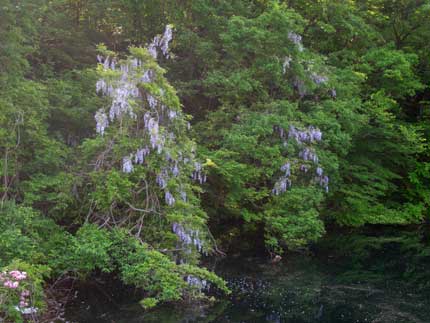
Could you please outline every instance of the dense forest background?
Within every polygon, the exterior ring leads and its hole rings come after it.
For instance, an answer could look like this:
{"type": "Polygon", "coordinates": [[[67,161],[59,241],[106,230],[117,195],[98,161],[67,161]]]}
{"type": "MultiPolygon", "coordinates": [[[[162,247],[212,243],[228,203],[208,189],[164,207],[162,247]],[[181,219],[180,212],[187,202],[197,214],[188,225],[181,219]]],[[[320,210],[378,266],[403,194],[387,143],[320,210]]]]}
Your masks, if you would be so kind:
{"type": "Polygon", "coordinates": [[[0,266],[5,268],[0,281],[19,284],[0,287],[0,314],[18,322],[25,310],[44,307],[43,285],[48,281],[68,275],[82,280],[102,272],[144,290],[143,307],[149,308],[160,302],[203,297],[202,286],[208,281],[228,292],[223,280],[198,265],[200,255],[216,256],[240,250],[264,251],[273,256],[305,250],[325,234],[345,227],[413,225],[418,240],[427,239],[430,214],[430,0],[287,1],[249,0],[56,0],[0,0],[0,266]],[[136,93],[126,93],[119,104],[118,92],[131,85],[136,93]]]}

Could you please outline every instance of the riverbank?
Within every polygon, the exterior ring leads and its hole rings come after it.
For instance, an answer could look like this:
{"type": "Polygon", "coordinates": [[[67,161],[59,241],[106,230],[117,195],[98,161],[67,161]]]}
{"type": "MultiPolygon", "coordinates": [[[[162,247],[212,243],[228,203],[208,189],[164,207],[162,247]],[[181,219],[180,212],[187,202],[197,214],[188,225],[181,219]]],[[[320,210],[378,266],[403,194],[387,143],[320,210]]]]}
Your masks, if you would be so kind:
{"type": "Polygon", "coordinates": [[[205,303],[186,305],[166,304],[145,313],[138,304],[139,294],[131,289],[104,290],[102,280],[96,286],[82,285],[78,287],[77,297],[66,307],[66,317],[69,322],[83,323],[132,322],[312,322],[421,322],[429,322],[430,312],[429,290],[423,277],[430,274],[426,272],[426,247],[412,231],[388,230],[384,234],[371,232],[357,232],[328,237],[312,248],[312,252],[307,254],[289,254],[276,264],[271,263],[269,257],[239,256],[209,261],[205,264],[227,281],[232,293],[229,297],[219,296],[218,300],[212,304],[205,303]],[[338,246],[336,250],[330,248],[334,243],[338,246]]]}

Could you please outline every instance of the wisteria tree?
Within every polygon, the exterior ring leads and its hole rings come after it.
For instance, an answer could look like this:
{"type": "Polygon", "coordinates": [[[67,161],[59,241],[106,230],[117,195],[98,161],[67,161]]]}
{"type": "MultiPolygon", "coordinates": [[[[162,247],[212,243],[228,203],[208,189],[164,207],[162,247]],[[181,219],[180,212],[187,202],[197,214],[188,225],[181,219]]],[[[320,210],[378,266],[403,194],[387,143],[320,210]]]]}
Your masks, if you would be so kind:
{"type": "MultiPolygon", "coordinates": [[[[167,26],[164,35],[158,36],[145,48],[131,47],[129,56],[122,57],[100,45],[97,70],[99,77],[96,88],[100,96],[105,97],[106,106],[98,110],[95,115],[96,138],[86,141],[82,147],[88,159],[88,182],[82,187],[88,197],[85,203],[88,207],[87,221],[106,229],[123,230],[142,243],[143,249],[161,253],[153,258],[155,262],[163,260],[170,264],[170,271],[177,272],[173,278],[178,279],[178,287],[186,280],[188,288],[200,290],[208,286],[207,278],[217,282],[217,277],[195,266],[201,253],[209,254],[213,249],[206,223],[206,214],[200,207],[199,193],[201,184],[207,180],[203,167],[196,157],[196,145],[190,138],[190,117],[183,112],[175,91],[164,76],[165,71],[156,63],[157,55],[169,56],[169,43],[172,38],[172,28],[167,26]]],[[[148,273],[142,272],[143,277],[137,277],[138,268],[144,263],[134,262],[135,270],[130,270],[130,265],[124,265],[124,282],[147,288],[154,288],[146,283],[148,273]]],[[[157,297],[163,300],[171,300],[180,297],[180,287],[174,295],[157,297]]],[[[121,258],[123,263],[129,260],[121,258]]],[[[146,308],[152,301],[147,301],[146,308]]]]}
{"type": "MultiPolygon", "coordinates": [[[[190,235],[188,241],[200,251],[208,250],[210,246],[203,246],[206,231],[204,227],[205,215],[200,209],[196,195],[199,191],[197,184],[203,183],[206,177],[195,155],[195,144],[189,137],[189,117],[182,112],[179,100],[174,90],[163,77],[164,71],[156,62],[158,51],[167,58],[169,54],[168,46],[172,36],[172,30],[168,25],[162,38],[157,36],[147,48],[130,48],[130,56],[121,59],[113,53],[101,48],[98,71],[101,77],[97,83],[97,91],[107,98],[108,107],[100,109],[95,115],[96,129],[98,134],[93,176],[96,189],[93,194],[94,203],[91,218],[104,226],[127,226],[138,238],[149,230],[153,230],[152,226],[166,225],[176,231],[181,227],[190,235]]],[[[177,235],[183,242],[185,232],[177,235]]]]}
{"type": "MultiPolygon", "coordinates": [[[[281,5],[274,5],[255,18],[231,17],[225,32],[220,36],[226,56],[219,68],[208,74],[205,80],[208,95],[220,101],[222,105],[218,111],[208,114],[207,120],[201,123],[200,133],[207,148],[207,154],[219,166],[210,173],[209,204],[214,209],[222,208],[225,219],[221,221],[241,221],[239,234],[262,235],[268,250],[277,253],[306,247],[309,243],[317,240],[324,232],[322,216],[319,209],[331,192],[331,183],[336,184],[340,156],[344,155],[350,142],[345,129],[351,125],[356,114],[356,105],[345,105],[349,95],[344,86],[338,82],[334,69],[327,66],[323,57],[306,48],[302,36],[304,21],[295,12],[281,5]],[[344,120],[337,119],[336,110],[347,110],[344,120]],[[213,127],[206,130],[208,124],[213,127]],[[218,194],[219,190],[226,194],[218,194]]],[[[230,237],[235,235],[234,225],[230,237]]]]}

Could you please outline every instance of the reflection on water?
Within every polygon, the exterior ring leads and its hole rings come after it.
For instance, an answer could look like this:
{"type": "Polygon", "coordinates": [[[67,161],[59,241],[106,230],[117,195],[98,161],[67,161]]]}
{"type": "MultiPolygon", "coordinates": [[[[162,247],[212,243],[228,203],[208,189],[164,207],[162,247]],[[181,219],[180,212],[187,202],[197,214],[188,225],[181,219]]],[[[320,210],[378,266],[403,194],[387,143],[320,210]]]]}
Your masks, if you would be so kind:
{"type": "MultiPolygon", "coordinates": [[[[73,322],[87,323],[188,322],[320,322],[328,323],[351,322],[430,322],[430,300],[424,291],[417,289],[399,279],[401,273],[393,274],[393,263],[389,269],[387,255],[392,261],[390,251],[383,250],[384,257],[369,255],[376,258],[374,263],[344,263],[338,264],[339,260],[330,260],[329,256],[315,257],[299,255],[291,255],[278,264],[270,264],[267,260],[259,258],[247,258],[225,259],[213,265],[213,269],[228,281],[233,293],[227,298],[223,298],[211,305],[198,304],[177,306],[167,305],[146,313],[135,302],[135,297],[131,294],[110,296],[94,288],[84,288],[80,290],[77,300],[68,307],[68,319],[73,322]]],[[[402,266],[397,266],[398,271],[403,270],[402,266]]],[[[398,255],[400,262],[405,260],[398,255]]]]}

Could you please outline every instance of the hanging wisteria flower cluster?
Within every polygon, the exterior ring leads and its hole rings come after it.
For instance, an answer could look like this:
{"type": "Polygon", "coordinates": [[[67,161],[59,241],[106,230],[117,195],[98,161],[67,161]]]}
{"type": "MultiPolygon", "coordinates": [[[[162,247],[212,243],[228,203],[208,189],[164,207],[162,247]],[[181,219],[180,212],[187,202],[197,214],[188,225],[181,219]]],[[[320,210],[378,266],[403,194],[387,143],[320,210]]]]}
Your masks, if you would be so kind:
{"type": "Polygon", "coordinates": [[[302,36],[294,32],[290,31],[288,34],[288,39],[295,44],[300,52],[304,50],[302,42],[302,36]]]}
{"type": "Polygon", "coordinates": [[[201,291],[207,288],[209,284],[205,279],[201,279],[201,278],[190,275],[189,274],[186,278],[187,283],[191,286],[201,291]]]}
{"type": "Polygon", "coordinates": [[[160,48],[163,54],[166,58],[170,58],[169,48],[169,44],[173,37],[173,31],[171,26],[167,25],[164,33],[162,36],[158,36],[154,37],[153,41],[149,44],[147,48],[152,57],[155,59],[157,58],[157,49],[160,48]]]}
{"type": "MultiPolygon", "coordinates": [[[[327,76],[323,75],[317,73],[313,70],[308,65],[306,69],[308,75],[310,79],[318,86],[328,82],[329,78],[327,76]]],[[[305,96],[307,91],[305,84],[305,82],[296,76],[295,76],[293,80],[293,84],[299,94],[301,98],[305,96]]],[[[294,32],[290,31],[288,34],[288,39],[297,46],[298,49],[301,53],[304,49],[302,42],[302,36],[294,32]]],[[[289,56],[285,56],[282,65],[282,70],[283,74],[286,74],[288,68],[290,68],[290,64],[293,59],[289,56]]],[[[330,94],[334,99],[336,96],[336,89],[330,90],[330,94]]],[[[307,64],[314,62],[310,61],[304,63],[307,64]]]]}
{"type": "MultiPolygon", "coordinates": [[[[315,167],[315,175],[314,180],[328,192],[329,187],[328,186],[329,180],[328,176],[324,175],[324,170],[319,164],[319,159],[315,151],[311,145],[322,140],[322,132],[317,128],[313,126],[304,129],[300,129],[292,125],[291,124],[288,131],[281,127],[277,126],[274,127],[274,131],[278,133],[279,137],[284,141],[284,145],[287,146],[289,140],[294,140],[300,149],[297,157],[297,161],[301,161],[298,169],[306,175],[312,167],[312,163],[315,167]]],[[[288,188],[292,186],[291,175],[291,162],[287,162],[279,169],[284,173],[276,182],[272,191],[273,195],[279,195],[287,191],[288,188]]]]}
{"type": "Polygon", "coordinates": [[[325,83],[328,81],[328,77],[327,77],[323,75],[318,75],[317,73],[313,72],[312,72],[310,76],[311,79],[318,85],[325,83]]]}
{"type": "Polygon", "coordinates": [[[96,124],[96,132],[102,135],[104,135],[105,131],[109,124],[108,118],[106,114],[103,110],[98,110],[100,111],[97,111],[95,116],[96,124]]]}
{"type": "Polygon", "coordinates": [[[192,174],[192,178],[196,181],[197,181],[201,184],[204,184],[202,183],[206,182],[206,174],[203,173],[201,163],[197,162],[195,162],[194,165],[194,170],[192,174]]]}
{"type": "Polygon", "coordinates": [[[291,67],[290,66],[290,62],[291,64],[292,58],[290,56],[286,56],[284,59],[282,66],[283,72],[283,74],[285,74],[287,70],[287,68],[291,67]]]}
{"type": "Polygon", "coordinates": [[[173,224],[172,228],[174,233],[178,236],[180,240],[184,245],[189,246],[194,245],[196,249],[200,252],[204,252],[203,245],[204,247],[203,242],[200,238],[200,235],[198,230],[188,229],[184,228],[184,226],[178,223],[173,223],[173,224]]]}
{"type": "MultiPolygon", "coordinates": [[[[312,126],[310,126],[306,129],[304,130],[300,130],[295,127],[292,124],[289,128],[288,135],[288,139],[295,139],[296,142],[300,144],[307,143],[309,143],[321,141],[322,137],[322,132],[318,129],[312,126]]],[[[282,131],[283,135],[286,132],[282,131]]]]}

